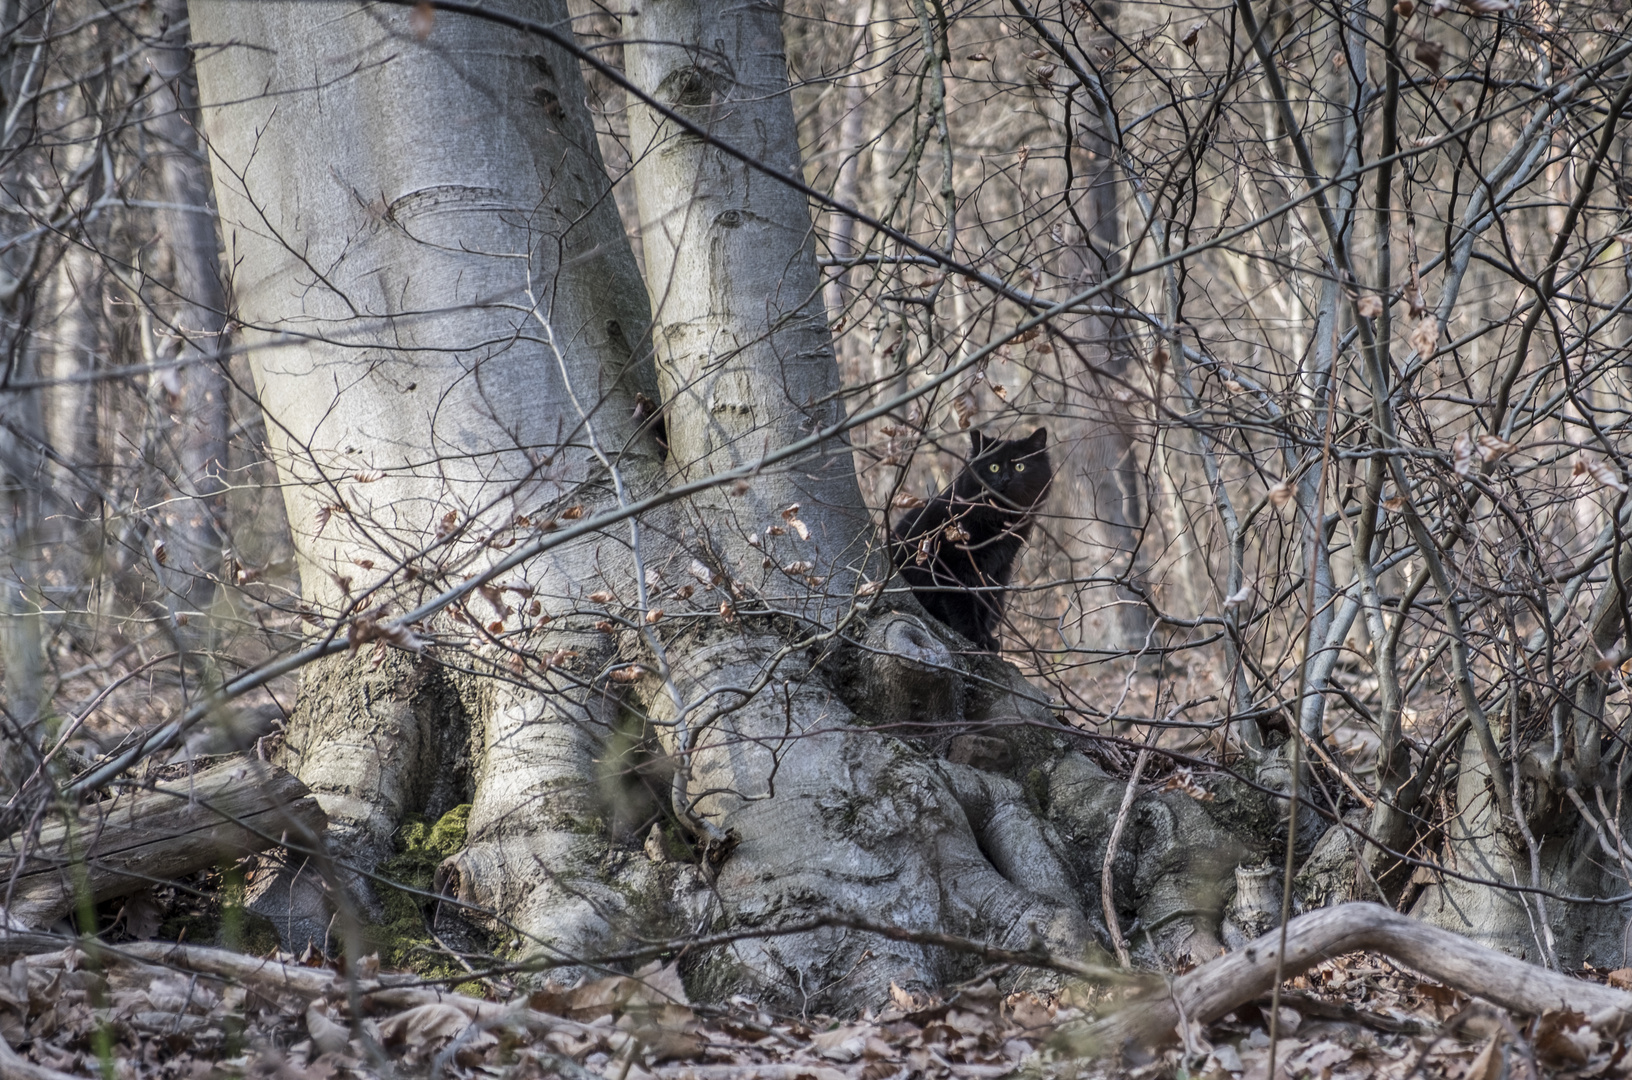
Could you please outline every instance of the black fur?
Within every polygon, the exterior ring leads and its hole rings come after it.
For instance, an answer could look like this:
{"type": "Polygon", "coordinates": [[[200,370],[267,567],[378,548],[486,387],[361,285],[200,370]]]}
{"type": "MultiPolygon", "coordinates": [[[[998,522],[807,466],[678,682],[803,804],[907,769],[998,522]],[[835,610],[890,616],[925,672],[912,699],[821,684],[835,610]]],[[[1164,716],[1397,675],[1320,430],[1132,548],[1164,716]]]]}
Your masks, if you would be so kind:
{"type": "Polygon", "coordinates": [[[1024,440],[988,440],[980,431],[971,429],[971,458],[947,490],[901,518],[892,531],[890,556],[926,611],[986,651],[996,651],[1005,593],[1016,556],[1030,533],[1035,511],[1047,495],[1053,474],[1047,448],[1047,430],[1041,427],[1024,440]]]}

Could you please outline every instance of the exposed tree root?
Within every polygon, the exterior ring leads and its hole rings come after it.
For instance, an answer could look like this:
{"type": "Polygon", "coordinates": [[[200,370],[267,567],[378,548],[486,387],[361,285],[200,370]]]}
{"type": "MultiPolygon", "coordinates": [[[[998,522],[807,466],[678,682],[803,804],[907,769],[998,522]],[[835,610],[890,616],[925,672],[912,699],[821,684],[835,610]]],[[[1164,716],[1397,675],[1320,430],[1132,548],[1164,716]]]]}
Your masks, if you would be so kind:
{"type": "MultiPolygon", "coordinates": [[[[1632,994],[1551,972],[1374,903],[1356,902],[1319,910],[1295,918],[1286,925],[1286,958],[1278,973],[1287,979],[1332,956],[1371,949],[1453,988],[1525,1015],[1569,1008],[1588,1017],[1594,1026],[1619,1031],[1632,1015],[1632,994]]],[[[1112,1053],[1130,1045],[1151,1047],[1177,1041],[1180,1018],[1191,1024],[1209,1023],[1268,991],[1275,982],[1281,930],[1275,929],[1245,947],[1173,979],[1165,997],[1145,997],[1086,1027],[1082,1037],[1086,1044],[1112,1053]]]]}

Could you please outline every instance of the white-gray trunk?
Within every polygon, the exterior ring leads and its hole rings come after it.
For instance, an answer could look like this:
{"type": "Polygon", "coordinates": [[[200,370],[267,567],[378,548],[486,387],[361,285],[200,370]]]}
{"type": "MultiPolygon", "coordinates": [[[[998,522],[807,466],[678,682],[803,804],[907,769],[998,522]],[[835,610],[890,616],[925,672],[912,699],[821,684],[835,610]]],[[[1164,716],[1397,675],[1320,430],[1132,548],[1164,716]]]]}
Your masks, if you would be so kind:
{"type": "MultiPolygon", "coordinates": [[[[398,615],[428,588],[440,589],[498,556],[483,541],[525,535],[572,507],[606,508],[612,483],[595,451],[605,449],[632,491],[649,492],[656,478],[656,442],[633,431],[636,390],[657,396],[649,370],[645,297],[607,189],[575,59],[550,45],[481,20],[439,14],[430,40],[416,40],[404,10],[327,3],[247,4],[228,1],[191,4],[198,39],[247,44],[202,56],[198,78],[236,294],[298,555],[305,601],[323,621],[348,618],[352,597],[382,585],[366,604],[398,615]],[[412,585],[391,572],[412,565],[412,585]]],[[[526,915],[535,895],[606,894],[595,858],[573,861],[594,796],[590,763],[603,731],[581,722],[602,698],[583,687],[601,678],[611,642],[580,617],[527,641],[533,654],[577,653],[557,694],[508,685],[483,702],[477,716],[468,894],[571,948],[591,946],[607,934],[604,913],[584,904],[579,922],[526,915]]],[[[335,846],[367,866],[388,852],[402,813],[433,805],[458,707],[435,666],[392,657],[378,670],[342,656],[311,671],[290,731],[290,763],[325,805],[335,846]]],[[[606,578],[627,581],[632,563],[622,545],[581,544],[540,559],[507,582],[530,588],[552,615],[577,611],[606,578]]],[[[265,907],[283,908],[293,932],[322,932],[324,914],[270,883],[265,907]]],[[[565,25],[564,6],[540,2],[523,8],[546,23],[565,25]]],[[[476,599],[472,616],[486,622],[494,613],[476,599]]],[[[512,611],[509,629],[532,621],[512,611]]]]}
{"type": "MultiPolygon", "coordinates": [[[[28,776],[38,758],[44,677],[43,629],[39,601],[44,496],[50,473],[42,448],[45,435],[38,382],[42,341],[33,318],[37,313],[40,242],[9,245],[0,258],[0,706],[0,773],[9,788],[28,776]]],[[[39,189],[27,176],[38,160],[29,147],[36,110],[31,106],[44,78],[45,46],[55,11],[38,9],[0,17],[0,26],[10,25],[19,38],[26,32],[37,40],[32,47],[11,43],[0,66],[6,108],[0,134],[0,154],[7,170],[0,187],[0,231],[11,237],[30,230],[38,213],[39,189]]]]}
{"type": "MultiPolygon", "coordinates": [[[[13,789],[30,775],[38,759],[44,698],[43,620],[39,600],[40,549],[42,518],[42,488],[49,469],[38,449],[43,434],[37,390],[0,390],[0,707],[0,771],[8,788],[13,789]]],[[[26,369],[15,373],[19,381],[31,379],[34,372],[26,369]]],[[[25,356],[33,356],[34,348],[19,350],[25,356]]]]}
{"type": "Polygon", "coordinates": [[[226,341],[226,302],[220,276],[216,231],[207,196],[209,171],[191,119],[185,85],[190,66],[185,0],[163,0],[160,12],[169,25],[160,44],[152,50],[152,67],[158,79],[147,124],[158,146],[161,187],[167,207],[157,213],[169,252],[173,294],[159,298],[158,309],[181,366],[175,370],[175,383],[163,387],[171,420],[164,435],[179,492],[166,492],[161,527],[166,557],[157,560],[171,616],[183,643],[201,643],[207,639],[204,617],[212,605],[227,536],[224,524],[228,418],[227,386],[221,353],[226,341]]]}
{"type": "MultiPolygon", "coordinates": [[[[97,385],[92,376],[97,371],[100,340],[100,302],[95,260],[90,250],[77,244],[68,245],[52,276],[46,320],[51,329],[49,347],[44,353],[42,377],[49,382],[45,411],[46,437],[53,449],[74,466],[94,473],[99,457],[99,398],[97,385]]],[[[95,491],[75,472],[60,468],[54,471],[63,492],[74,492],[74,502],[82,513],[92,508],[95,491]]],[[[95,530],[69,529],[82,537],[95,530]]]]}

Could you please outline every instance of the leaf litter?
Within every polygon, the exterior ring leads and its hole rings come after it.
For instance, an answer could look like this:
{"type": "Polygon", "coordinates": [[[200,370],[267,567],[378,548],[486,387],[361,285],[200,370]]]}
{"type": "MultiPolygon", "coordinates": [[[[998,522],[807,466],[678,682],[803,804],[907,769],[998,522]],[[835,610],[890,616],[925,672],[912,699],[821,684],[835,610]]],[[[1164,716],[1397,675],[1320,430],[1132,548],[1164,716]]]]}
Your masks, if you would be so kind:
{"type": "MultiPolygon", "coordinates": [[[[407,972],[381,972],[375,960],[359,963],[349,976],[318,957],[275,953],[262,959],[219,948],[144,941],[112,946],[85,943],[0,964],[0,1076],[155,1078],[263,1077],[278,1080],[340,1080],[429,1075],[451,1077],[563,1077],[569,1080],[989,1080],[1001,1077],[1182,1077],[1200,1080],[1268,1080],[1271,1001],[1264,997],[1211,1024],[1179,1032],[1174,1046],[1151,1053],[1130,1048],[1119,1063],[1095,1062],[1078,1035],[1092,1018],[1126,1002],[1099,989],[1005,992],[988,976],[939,998],[893,987],[888,1001],[856,1018],[779,1015],[739,996],[720,1009],[692,1005],[675,966],[653,963],[636,973],[519,990],[497,981],[464,984],[486,996],[456,992],[407,972]]],[[[1415,975],[1373,953],[1329,959],[1283,986],[1274,1049],[1276,1079],[1480,1080],[1625,1076],[1632,1065],[1628,1037],[1603,1038],[1576,1012],[1520,1018],[1415,975]]],[[[1580,977],[1632,985],[1632,970],[1588,971],[1580,977]]]]}

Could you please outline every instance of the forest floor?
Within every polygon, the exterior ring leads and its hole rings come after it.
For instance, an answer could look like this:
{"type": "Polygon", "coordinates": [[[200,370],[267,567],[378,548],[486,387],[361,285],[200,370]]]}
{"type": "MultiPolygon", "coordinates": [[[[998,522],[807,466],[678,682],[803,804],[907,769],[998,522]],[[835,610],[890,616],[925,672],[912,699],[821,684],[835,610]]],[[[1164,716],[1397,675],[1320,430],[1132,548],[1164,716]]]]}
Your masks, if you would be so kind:
{"type": "MultiPolygon", "coordinates": [[[[504,979],[430,978],[365,962],[349,973],[317,957],[282,954],[251,927],[236,928],[237,951],[192,943],[221,941],[243,879],[207,871],[188,884],[147,890],[97,913],[103,937],[21,957],[0,951],[0,1080],[256,1077],[343,1080],[353,1077],[563,1077],[569,1080],[991,1080],[1002,1077],[1102,1077],[1267,1080],[1272,1059],[1276,1079],[1486,1080],[1632,1075],[1632,1034],[1602,1038],[1576,1013],[1521,1017],[1419,976],[1376,953],[1354,953],[1327,961],[1286,982],[1273,1032],[1267,996],[1189,1034],[1182,1043],[1107,1063],[1085,1037],[1089,1021],[1127,1003],[1125,996],[1072,988],[1056,994],[1004,993],[999,969],[934,1001],[899,992],[859,1018],[779,1014],[741,998],[719,1008],[691,1004],[672,966],[587,981],[573,987],[527,991],[504,979]]],[[[1162,748],[1208,760],[1223,753],[1222,732],[1206,715],[1220,695],[1215,671],[1204,664],[1164,668],[1159,678],[1137,678],[1131,662],[1085,678],[1062,712],[1083,732],[1122,737],[1099,748],[1109,767],[1125,771],[1144,735],[1138,717],[1183,716],[1161,739],[1162,748]],[[1071,701],[1117,702],[1108,714],[1073,711],[1071,701]]],[[[97,711],[69,747],[91,759],[134,730],[166,722],[181,706],[169,674],[135,647],[61,673],[74,716],[97,711]]],[[[277,730],[293,687],[253,701],[236,728],[204,731],[175,758],[243,750],[277,730]]],[[[1328,735],[1345,768],[1362,779],[1375,751],[1362,728],[1337,724],[1328,735]]],[[[430,870],[444,856],[431,828],[403,855],[428,888],[430,870]]],[[[1579,978],[1632,989],[1632,969],[1573,972],[1579,978]]],[[[1145,780],[1158,783],[1175,766],[1153,762],[1145,780]]]]}
{"type": "MultiPolygon", "coordinates": [[[[1004,994],[989,974],[934,1001],[899,992],[857,1020],[773,1014],[740,999],[721,1009],[691,1005],[673,965],[527,992],[497,980],[458,986],[382,971],[370,960],[348,974],[313,957],[252,956],[223,949],[146,940],[26,955],[0,969],[0,1079],[59,1080],[63,1077],[153,1078],[239,1076],[336,1080],[354,1077],[562,1077],[570,1080],[990,1080],[1001,1077],[1173,1077],[1266,1080],[1272,1053],[1276,1077],[1483,1080],[1627,1075],[1632,1038],[1600,1039],[1577,1013],[1520,1018],[1424,979],[1373,953],[1333,958],[1285,984],[1274,1037],[1266,998],[1189,1035],[1188,1044],[1151,1054],[1135,1051],[1114,1065],[1095,1060],[1081,1033],[1093,1014],[1127,1004],[1093,991],[1004,994]]],[[[1579,972],[1581,978],[1625,986],[1632,970],[1579,972]]]]}

